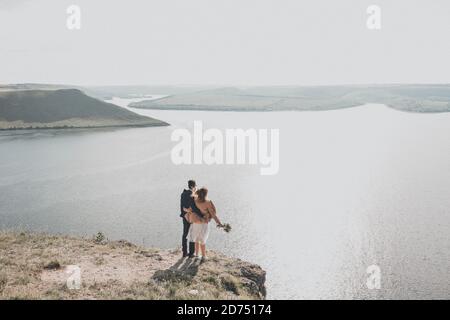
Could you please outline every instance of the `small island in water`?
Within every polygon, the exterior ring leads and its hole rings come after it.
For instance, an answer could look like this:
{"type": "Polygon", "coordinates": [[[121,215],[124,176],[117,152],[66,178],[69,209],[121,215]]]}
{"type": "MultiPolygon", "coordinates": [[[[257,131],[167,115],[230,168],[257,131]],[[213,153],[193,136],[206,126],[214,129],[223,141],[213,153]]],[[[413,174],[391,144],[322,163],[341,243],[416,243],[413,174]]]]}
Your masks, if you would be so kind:
{"type": "Polygon", "coordinates": [[[109,241],[100,233],[91,238],[86,238],[19,232],[0,231],[0,299],[253,299],[264,299],[266,295],[265,282],[265,271],[258,266],[238,259],[231,258],[211,251],[208,260],[202,263],[197,259],[182,258],[180,249],[168,250],[140,247],[126,241],[109,241]],[[79,271],[79,282],[72,278],[76,267],[79,271]]]}
{"type": "Polygon", "coordinates": [[[166,122],[140,115],[120,107],[97,99],[87,95],[79,89],[33,89],[27,90],[13,89],[2,87],[0,91],[0,130],[27,129],[49,129],[82,128],[123,127],[135,127],[164,126],[168,125],[166,122]]]}

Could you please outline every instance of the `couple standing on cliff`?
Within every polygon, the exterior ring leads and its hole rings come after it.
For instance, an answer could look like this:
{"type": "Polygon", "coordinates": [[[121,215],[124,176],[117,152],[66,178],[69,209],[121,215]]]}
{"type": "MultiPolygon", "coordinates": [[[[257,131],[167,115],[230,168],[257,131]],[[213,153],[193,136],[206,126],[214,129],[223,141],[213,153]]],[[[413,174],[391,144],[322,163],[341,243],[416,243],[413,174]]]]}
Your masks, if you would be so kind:
{"type": "Polygon", "coordinates": [[[195,180],[188,180],[188,188],[183,191],[181,195],[180,208],[180,216],[183,220],[183,226],[182,245],[183,257],[198,258],[201,251],[201,260],[203,263],[206,259],[206,244],[209,234],[209,222],[213,219],[219,228],[223,226],[216,214],[216,209],[212,201],[207,198],[208,190],[204,188],[197,189],[195,180]]]}

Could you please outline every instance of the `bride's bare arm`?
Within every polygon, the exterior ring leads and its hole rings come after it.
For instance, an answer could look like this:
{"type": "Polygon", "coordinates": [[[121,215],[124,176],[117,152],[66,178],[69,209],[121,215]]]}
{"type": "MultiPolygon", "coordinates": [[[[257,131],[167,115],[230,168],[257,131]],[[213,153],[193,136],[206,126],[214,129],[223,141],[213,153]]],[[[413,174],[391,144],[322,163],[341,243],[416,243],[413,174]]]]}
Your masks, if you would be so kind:
{"type": "Polygon", "coordinates": [[[216,213],[216,209],[212,201],[210,201],[210,205],[209,212],[214,220],[217,224],[217,225],[221,226],[222,224],[220,220],[217,216],[216,213]]]}

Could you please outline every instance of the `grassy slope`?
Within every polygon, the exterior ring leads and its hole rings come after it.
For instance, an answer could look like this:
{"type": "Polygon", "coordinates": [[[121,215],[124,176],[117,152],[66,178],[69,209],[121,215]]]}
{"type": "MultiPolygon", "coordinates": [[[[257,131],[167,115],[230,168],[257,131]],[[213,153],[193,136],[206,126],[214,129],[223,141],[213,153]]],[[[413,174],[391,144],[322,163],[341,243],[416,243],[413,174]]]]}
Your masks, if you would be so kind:
{"type": "Polygon", "coordinates": [[[48,127],[92,127],[115,126],[150,126],[167,125],[166,123],[155,119],[139,115],[114,105],[96,99],[88,96],[79,90],[75,89],[62,89],[58,90],[33,90],[11,91],[0,91],[0,118],[3,128],[24,128],[31,127],[35,128],[48,127]]]}
{"type": "Polygon", "coordinates": [[[264,298],[265,292],[264,285],[265,273],[259,266],[211,252],[209,260],[201,265],[198,260],[188,259],[180,259],[180,250],[162,250],[139,247],[125,241],[103,241],[63,236],[54,236],[42,234],[0,232],[0,299],[259,299],[264,298]],[[69,290],[66,285],[67,275],[64,268],[68,265],[78,265],[81,269],[82,287],[78,290],[69,290]]]}

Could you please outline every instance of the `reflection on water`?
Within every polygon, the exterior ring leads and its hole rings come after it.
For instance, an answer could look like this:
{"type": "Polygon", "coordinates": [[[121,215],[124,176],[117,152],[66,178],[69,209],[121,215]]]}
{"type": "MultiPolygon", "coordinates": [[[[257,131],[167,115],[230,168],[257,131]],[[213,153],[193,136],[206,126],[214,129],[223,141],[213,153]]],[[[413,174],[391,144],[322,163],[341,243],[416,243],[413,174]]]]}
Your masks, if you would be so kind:
{"type": "Polygon", "coordinates": [[[449,298],[450,284],[448,273],[450,265],[449,217],[450,199],[450,114],[426,115],[397,112],[378,104],[344,110],[320,112],[241,113],[158,111],[137,111],[171,123],[171,127],[134,129],[7,132],[0,133],[0,228],[20,228],[71,234],[91,235],[101,230],[113,239],[125,238],[140,244],[167,248],[178,246],[181,234],[181,221],[179,217],[179,195],[186,181],[192,177],[207,186],[223,220],[234,226],[230,235],[213,228],[209,245],[216,250],[260,264],[268,273],[267,282],[269,298],[449,298]],[[259,176],[259,166],[174,166],[170,160],[170,134],[173,128],[184,127],[190,129],[194,120],[203,120],[205,128],[280,128],[280,173],[275,176],[259,176]],[[368,290],[366,286],[366,268],[373,263],[381,267],[382,281],[380,290],[368,290]]]}

